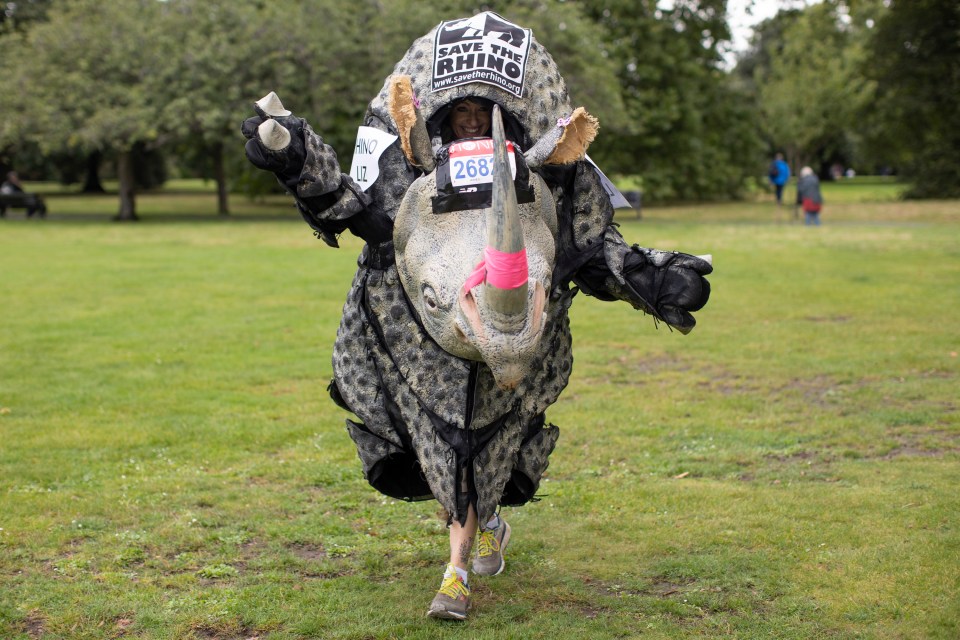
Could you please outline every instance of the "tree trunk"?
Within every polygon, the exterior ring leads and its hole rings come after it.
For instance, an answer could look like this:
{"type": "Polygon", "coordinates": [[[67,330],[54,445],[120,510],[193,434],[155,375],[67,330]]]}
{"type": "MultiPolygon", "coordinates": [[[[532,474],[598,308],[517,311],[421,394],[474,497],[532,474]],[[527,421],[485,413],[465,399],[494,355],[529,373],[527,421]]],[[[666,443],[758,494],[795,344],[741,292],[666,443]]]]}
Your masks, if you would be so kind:
{"type": "Polygon", "coordinates": [[[102,158],[102,154],[98,151],[94,151],[87,156],[86,165],[86,176],[82,191],[84,193],[104,193],[105,191],[101,183],[99,176],[99,169],[102,158]]]}
{"type": "Polygon", "coordinates": [[[135,182],[133,166],[133,156],[131,150],[128,149],[121,152],[118,157],[118,162],[117,171],[119,182],[120,207],[115,220],[122,221],[134,221],[138,220],[135,210],[135,182]]]}
{"type": "Polygon", "coordinates": [[[217,186],[218,212],[219,215],[230,215],[228,204],[228,196],[226,174],[224,164],[224,160],[223,143],[218,142],[212,146],[211,151],[213,163],[213,168],[214,178],[217,186]]]}

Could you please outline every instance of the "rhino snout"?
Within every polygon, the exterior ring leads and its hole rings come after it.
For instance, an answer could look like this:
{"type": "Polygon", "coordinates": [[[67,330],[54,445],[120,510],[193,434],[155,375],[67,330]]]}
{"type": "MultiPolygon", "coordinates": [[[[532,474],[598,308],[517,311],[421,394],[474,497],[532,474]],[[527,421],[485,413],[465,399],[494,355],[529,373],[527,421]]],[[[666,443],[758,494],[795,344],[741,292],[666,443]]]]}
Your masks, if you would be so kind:
{"type": "Polygon", "coordinates": [[[476,349],[482,361],[489,366],[498,386],[506,390],[514,388],[526,377],[539,353],[538,345],[546,323],[546,291],[539,281],[530,282],[533,290],[527,313],[509,330],[504,331],[492,317],[489,309],[481,310],[483,300],[479,303],[470,290],[462,291],[459,298],[461,317],[457,324],[457,335],[476,349]]]}

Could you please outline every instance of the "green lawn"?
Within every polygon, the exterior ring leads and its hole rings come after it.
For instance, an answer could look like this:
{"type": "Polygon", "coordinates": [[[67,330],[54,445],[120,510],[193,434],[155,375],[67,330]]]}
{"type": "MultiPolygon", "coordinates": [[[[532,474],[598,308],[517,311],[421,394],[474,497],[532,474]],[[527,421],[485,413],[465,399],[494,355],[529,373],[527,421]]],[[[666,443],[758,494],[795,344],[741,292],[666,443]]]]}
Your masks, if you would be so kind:
{"type": "Polygon", "coordinates": [[[713,296],[691,335],[680,335],[625,307],[578,296],[572,312],[575,365],[570,387],[547,415],[562,431],[537,503],[503,512],[515,529],[505,574],[473,579],[474,611],[465,625],[438,623],[423,617],[446,561],[446,534],[433,503],[405,504],[383,498],[366,485],[341,412],[327,397],[331,347],[360,244],[348,238],[339,252],[316,241],[286,199],[232,200],[235,216],[218,220],[211,195],[192,188],[140,197],[141,224],[109,223],[116,200],[52,194],[50,220],[0,219],[0,299],[4,310],[0,359],[0,638],[546,638],[960,638],[960,357],[960,201],[898,202],[894,184],[825,186],[824,227],[806,228],[768,198],[746,203],[653,208],[617,216],[625,238],[643,245],[714,255],[713,296]]]}

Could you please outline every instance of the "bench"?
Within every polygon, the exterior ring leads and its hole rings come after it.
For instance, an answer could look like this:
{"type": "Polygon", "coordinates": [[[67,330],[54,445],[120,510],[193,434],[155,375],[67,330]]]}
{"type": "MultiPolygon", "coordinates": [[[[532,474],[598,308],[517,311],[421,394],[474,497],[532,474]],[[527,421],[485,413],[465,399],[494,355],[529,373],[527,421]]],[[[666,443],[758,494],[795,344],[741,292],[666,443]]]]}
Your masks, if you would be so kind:
{"type": "Polygon", "coordinates": [[[623,194],[625,198],[636,212],[637,219],[640,219],[642,216],[641,212],[642,208],[642,191],[624,191],[623,194]]]}
{"type": "Polygon", "coordinates": [[[45,217],[47,211],[46,206],[43,200],[39,195],[20,192],[15,193],[0,193],[0,217],[5,217],[8,208],[19,208],[26,209],[28,218],[36,213],[41,217],[45,217]]]}

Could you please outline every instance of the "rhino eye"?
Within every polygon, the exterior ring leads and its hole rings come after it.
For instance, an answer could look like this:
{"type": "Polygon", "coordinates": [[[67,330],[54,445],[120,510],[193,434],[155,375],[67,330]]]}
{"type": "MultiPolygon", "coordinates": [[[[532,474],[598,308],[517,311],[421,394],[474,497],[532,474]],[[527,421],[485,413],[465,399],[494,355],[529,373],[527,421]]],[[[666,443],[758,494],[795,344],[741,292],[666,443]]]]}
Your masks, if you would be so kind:
{"type": "Polygon", "coordinates": [[[437,296],[433,288],[428,285],[424,285],[422,291],[422,296],[425,308],[432,313],[439,311],[439,304],[437,296]]]}

